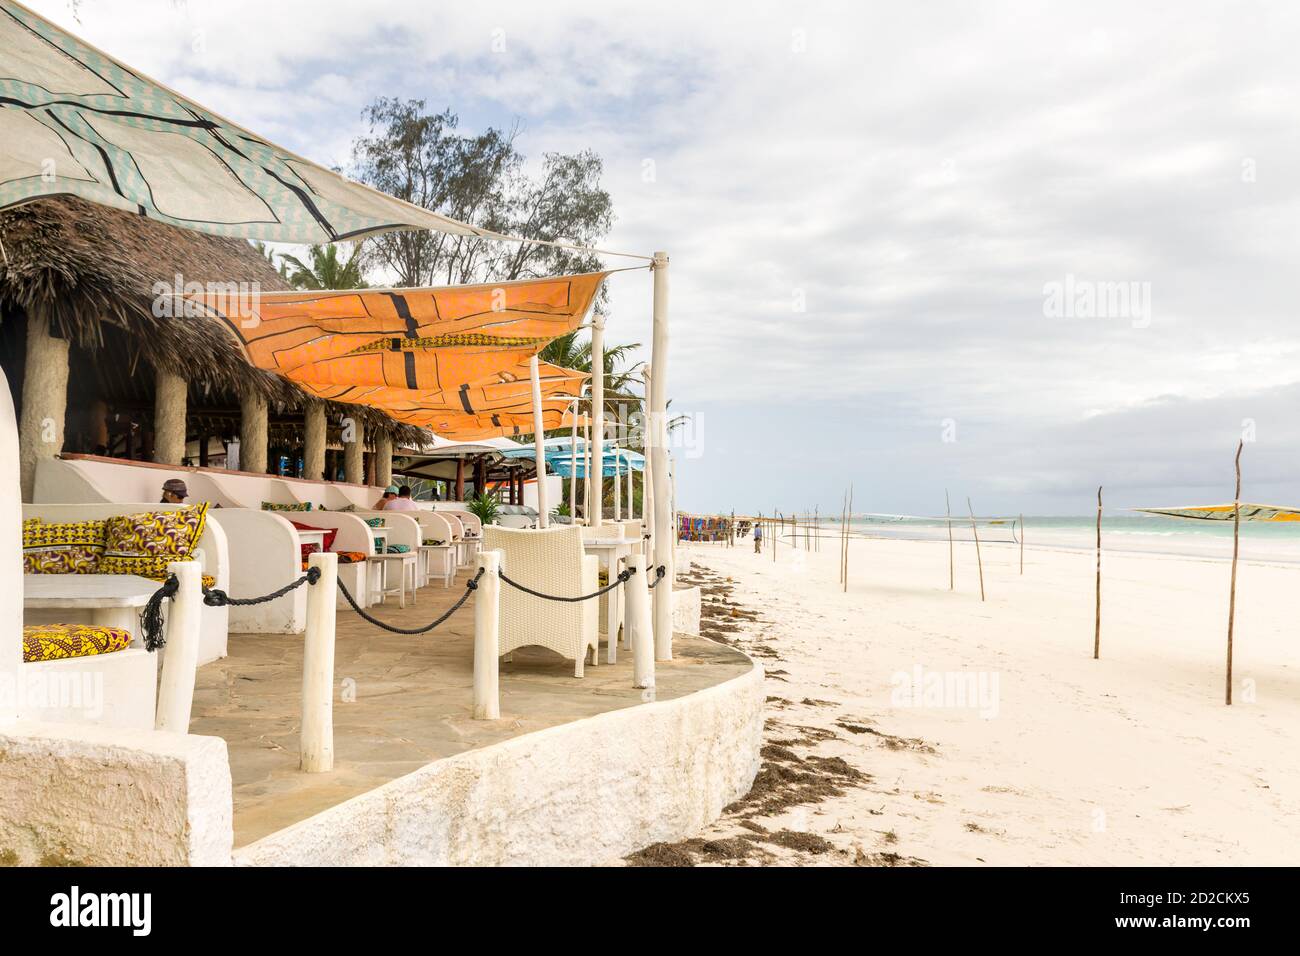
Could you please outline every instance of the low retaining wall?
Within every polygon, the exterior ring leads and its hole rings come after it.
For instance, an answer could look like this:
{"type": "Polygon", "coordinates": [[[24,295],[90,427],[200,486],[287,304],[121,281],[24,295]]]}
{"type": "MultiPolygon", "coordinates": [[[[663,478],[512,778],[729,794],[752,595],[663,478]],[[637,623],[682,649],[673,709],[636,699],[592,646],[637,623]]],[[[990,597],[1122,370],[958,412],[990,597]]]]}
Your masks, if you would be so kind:
{"type": "Polygon", "coordinates": [[[699,635],[701,627],[702,596],[700,586],[674,589],[672,600],[672,617],[674,633],[681,633],[699,635]]]}
{"type": "Polygon", "coordinates": [[[725,806],[748,791],[759,768],[764,699],[762,670],[757,667],[723,684],[679,698],[614,711],[536,732],[438,761],[235,851],[236,865],[590,865],[606,862],[658,841],[674,841],[695,833],[718,817],[725,806]]]}
{"type": "Polygon", "coordinates": [[[141,866],[230,865],[232,848],[231,783],[226,743],[220,738],[160,732],[18,721],[0,726],[0,865],[137,865],[141,866]]]}

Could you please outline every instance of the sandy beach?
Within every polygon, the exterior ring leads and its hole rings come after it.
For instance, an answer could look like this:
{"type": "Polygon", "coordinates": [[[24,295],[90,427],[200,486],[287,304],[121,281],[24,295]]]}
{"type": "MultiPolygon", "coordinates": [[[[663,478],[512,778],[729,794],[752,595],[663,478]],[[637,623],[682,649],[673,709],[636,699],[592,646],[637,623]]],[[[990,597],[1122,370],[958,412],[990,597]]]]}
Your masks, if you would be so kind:
{"type": "Polygon", "coordinates": [[[949,592],[947,543],[869,539],[852,542],[848,592],[839,590],[837,538],[811,553],[782,543],[776,555],[755,556],[748,540],[731,549],[709,544],[682,545],[706,594],[705,635],[735,643],[763,662],[769,676],[765,761],[754,791],[697,840],[648,850],[630,862],[682,864],[973,865],[1276,865],[1293,863],[1300,840],[1300,761],[1291,730],[1300,718],[1300,641],[1291,600],[1300,578],[1297,568],[1245,561],[1239,570],[1234,706],[1223,706],[1229,564],[1221,560],[1123,553],[1104,554],[1101,660],[1093,660],[1093,554],[1028,547],[1021,577],[1016,547],[1004,543],[983,548],[987,600],[981,603],[973,545],[957,543],[956,590],[949,592]]]}

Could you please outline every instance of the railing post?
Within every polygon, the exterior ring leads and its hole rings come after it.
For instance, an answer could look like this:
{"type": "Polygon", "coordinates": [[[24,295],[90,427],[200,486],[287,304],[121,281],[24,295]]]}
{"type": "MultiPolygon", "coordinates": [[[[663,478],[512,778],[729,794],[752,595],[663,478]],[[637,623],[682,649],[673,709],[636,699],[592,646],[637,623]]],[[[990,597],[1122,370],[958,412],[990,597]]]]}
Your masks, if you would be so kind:
{"type": "Polygon", "coordinates": [[[484,572],[478,583],[474,602],[473,715],[474,719],[496,720],[500,718],[499,685],[499,621],[500,571],[501,551],[486,551],[479,552],[478,565],[484,572]]]}
{"type": "Polygon", "coordinates": [[[633,574],[623,586],[625,591],[625,628],[634,659],[634,687],[642,689],[653,689],[655,685],[655,664],[654,641],[650,601],[646,572],[648,560],[644,554],[632,554],[627,561],[633,574]]]}
{"type": "Polygon", "coordinates": [[[309,556],[307,567],[319,569],[320,575],[316,583],[307,585],[306,612],[306,629],[304,642],[301,730],[300,747],[300,770],[311,773],[330,772],[334,765],[333,706],[337,595],[337,553],[316,551],[309,556]]]}
{"type": "Polygon", "coordinates": [[[188,733],[192,708],[198,653],[202,599],[201,567],[197,561],[170,562],[167,571],[178,579],[178,589],[172,600],[168,615],[155,725],[156,729],[183,734],[188,733]]]}

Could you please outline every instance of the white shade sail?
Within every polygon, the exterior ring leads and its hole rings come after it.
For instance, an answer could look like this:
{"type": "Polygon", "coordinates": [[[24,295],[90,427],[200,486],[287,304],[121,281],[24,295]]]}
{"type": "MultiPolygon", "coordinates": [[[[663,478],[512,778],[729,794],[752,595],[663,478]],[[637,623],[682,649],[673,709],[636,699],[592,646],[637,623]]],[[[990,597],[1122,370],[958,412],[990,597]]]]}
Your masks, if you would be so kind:
{"type": "Polygon", "coordinates": [[[394,229],[427,229],[458,235],[499,236],[383,194],[274,145],[142,75],[11,0],[0,0],[0,209],[50,195],[71,194],[175,225],[217,235],[302,243],[322,243],[357,238],[394,229]]]}

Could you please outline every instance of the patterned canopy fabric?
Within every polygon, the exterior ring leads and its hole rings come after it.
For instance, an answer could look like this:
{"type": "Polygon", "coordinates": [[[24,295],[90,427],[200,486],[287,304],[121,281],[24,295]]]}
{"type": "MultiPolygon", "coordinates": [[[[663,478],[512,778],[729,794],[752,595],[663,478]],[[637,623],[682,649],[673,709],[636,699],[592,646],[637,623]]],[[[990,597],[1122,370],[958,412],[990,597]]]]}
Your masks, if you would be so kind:
{"type": "MultiPolygon", "coordinates": [[[[478,415],[453,414],[424,416],[420,423],[440,436],[459,441],[472,441],[495,437],[516,437],[534,432],[534,420],[530,405],[526,412],[512,411],[491,412],[478,415]]],[[[575,423],[572,403],[564,400],[544,399],[542,405],[543,430],[573,427],[575,423]]],[[[589,421],[584,412],[577,415],[576,423],[580,428],[589,421]]]]}
{"type": "MultiPolygon", "coordinates": [[[[249,300],[206,289],[184,292],[176,309],[186,315],[218,321],[234,335],[251,364],[284,376],[319,397],[378,408],[398,420],[430,428],[447,437],[517,434],[517,424],[531,432],[531,383],[526,363],[552,339],[580,327],[607,273],[593,273],[574,276],[443,288],[264,293],[249,300]],[[452,423],[445,432],[434,422],[452,423]],[[498,422],[482,416],[497,412],[498,422]]],[[[543,396],[576,395],[586,374],[548,365],[541,376],[543,396]]]]}
{"type": "MultiPolygon", "coordinates": [[[[1229,521],[1234,519],[1234,503],[1216,505],[1169,508],[1147,508],[1133,509],[1140,512],[1187,519],[1229,521]]],[[[1247,521],[1286,522],[1300,521],[1300,508],[1266,505],[1241,502],[1240,507],[1240,520],[1247,521]]]]}
{"type": "MultiPolygon", "coordinates": [[[[358,386],[303,384],[303,388],[322,399],[380,407],[391,415],[403,414],[413,416],[426,412],[432,415],[462,414],[471,415],[523,407],[530,409],[532,390],[529,366],[525,364],[495,374],[486,382],[462,385],[457,389],[415,390],[382,386],[358,386]]],[[[590,373],[539,362],[539,385],[543,398],[578,395],[590,373]]]]}
{"type": "Polygon", "coordinates": [[[320,243],[357,238],[393,229],[428,229],[457,235],[498,236],[383,194],[282,149],[173,92],[83,42],[12,0],[0,1],[0,210],[42,196],[70,194],[183,227],[217,235],[305,243],[320,243]]]}

